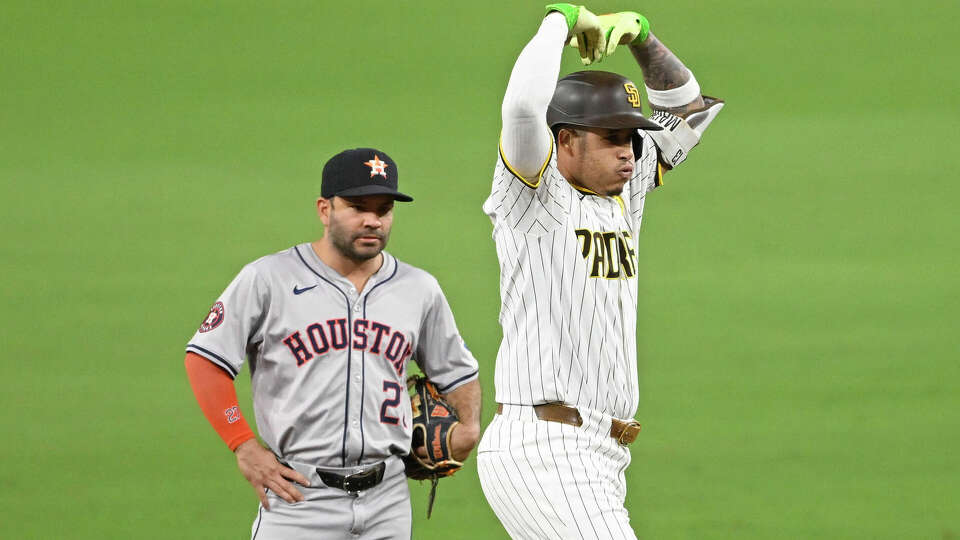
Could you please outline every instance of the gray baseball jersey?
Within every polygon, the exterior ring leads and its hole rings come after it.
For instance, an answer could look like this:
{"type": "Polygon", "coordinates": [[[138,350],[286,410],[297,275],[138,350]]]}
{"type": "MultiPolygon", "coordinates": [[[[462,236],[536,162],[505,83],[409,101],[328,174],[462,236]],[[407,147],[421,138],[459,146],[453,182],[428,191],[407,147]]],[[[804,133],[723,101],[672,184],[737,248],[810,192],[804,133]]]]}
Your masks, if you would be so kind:
{"type": "Polygon", "coordinates": [[[531,183],[518,176],[500,154],[494,173],[492,191],[482,207],[495,226],[493,231],[500,267],[501,309],[499,319],[503,332],[495,369],[496,402],[523,406],[555,401],[595,410],[620,418],[633,418],[638,404],[636,353],[637,267],[635,248],[646,194],[660,184],[661,173],[653,140],[644,136],[633,179],[626,183],[621,196],[603,197],[572,185],[557,171],[555,149],[536,183],[531,183]]]}
{"type": "Polygon", "coordinates": [[[368,464],[408,452],[411,438],[411,412],[405,384],[407,360],[413,359],[444,393],[477,378],[477,363],[460,336],[448,304],[436,280],[427,272],[401,262],[384,251],[382,267],[368,280],[363,291],[357,291],[351,282],[321,261],[308,242],[259,259],[245,266],[218,299],[186,350],[201,355],[235,377],[249,357],[255,417],[260,436],[275,453],[285,459],[331,468],[368,464]]]}

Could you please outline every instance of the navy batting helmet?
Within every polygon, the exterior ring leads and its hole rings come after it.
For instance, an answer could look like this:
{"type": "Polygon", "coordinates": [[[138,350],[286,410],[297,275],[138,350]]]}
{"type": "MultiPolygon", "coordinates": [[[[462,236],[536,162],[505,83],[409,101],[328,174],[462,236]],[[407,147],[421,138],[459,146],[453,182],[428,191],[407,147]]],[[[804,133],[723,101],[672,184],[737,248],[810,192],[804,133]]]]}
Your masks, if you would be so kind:
{"type": "Polygon", "coordinates": [[[639,91],[632,81],[616,73],[592,70],[572,73],[559,80],[547,111],[547,122],[551,129],[561,124],[585,127],[597,127],[614,129],[633,128],[648,130],[661,130],[660,126],[643,116],[639,91]]]}

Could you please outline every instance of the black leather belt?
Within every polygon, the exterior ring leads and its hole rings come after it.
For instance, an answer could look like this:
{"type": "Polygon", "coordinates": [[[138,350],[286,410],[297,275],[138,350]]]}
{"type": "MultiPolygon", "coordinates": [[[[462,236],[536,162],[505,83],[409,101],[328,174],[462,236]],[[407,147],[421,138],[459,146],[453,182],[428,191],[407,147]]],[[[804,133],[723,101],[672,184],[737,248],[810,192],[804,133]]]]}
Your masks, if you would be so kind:
{"type": "Polygon", "coordinates": [[[346,476],[322,470],[318,468],[316,471],[321,480],[328,486],[352,493],[370,489],[378,485],[383,479],[385,468],[385,462],[381,462],[369,468],[346,476]]]}

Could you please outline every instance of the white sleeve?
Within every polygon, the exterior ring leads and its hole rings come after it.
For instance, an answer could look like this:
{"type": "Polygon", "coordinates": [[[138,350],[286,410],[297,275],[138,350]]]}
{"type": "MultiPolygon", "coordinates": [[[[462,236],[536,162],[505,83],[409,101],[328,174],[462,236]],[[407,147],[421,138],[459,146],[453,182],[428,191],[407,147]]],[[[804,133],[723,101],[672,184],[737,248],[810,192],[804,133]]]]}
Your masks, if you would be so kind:
{"type": "Polygon", "coordinates": [[[512,172],[522,178],[533,178],[539,175],[550,158],[552,146],[552,135],[546,125],[546,112],[555,90],[560,68],[562,52],[568,33],[567,21],[560,12],[552,12],[544,19],[537,33],[525,47],[515,63],[502,104],[502,129],[500,145],[501,155],[512,172]]]}

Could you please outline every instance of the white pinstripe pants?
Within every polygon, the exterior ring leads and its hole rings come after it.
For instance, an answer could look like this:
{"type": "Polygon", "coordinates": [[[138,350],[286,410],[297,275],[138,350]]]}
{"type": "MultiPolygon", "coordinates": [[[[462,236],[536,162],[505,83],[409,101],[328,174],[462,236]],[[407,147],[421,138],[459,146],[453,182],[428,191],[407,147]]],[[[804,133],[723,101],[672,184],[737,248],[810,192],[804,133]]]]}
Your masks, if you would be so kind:
{"type": "Polygon", "coordinates": [[[630,461],[629,449],[620,446],[609,436],[610,419],[598,413],[581,409],[584,424],[579,427],[539,420],[530,406],[504,405],[502,413],[497,415],[485,431],[478,449],[478,471],[485,497],[512,539],[636,539],[624,503],[626,488],[624,472],[630,461]]]}

